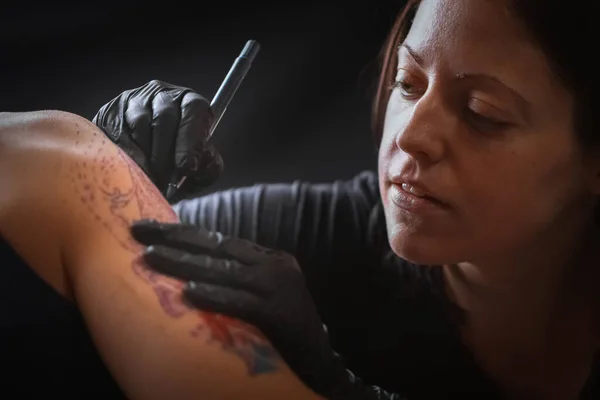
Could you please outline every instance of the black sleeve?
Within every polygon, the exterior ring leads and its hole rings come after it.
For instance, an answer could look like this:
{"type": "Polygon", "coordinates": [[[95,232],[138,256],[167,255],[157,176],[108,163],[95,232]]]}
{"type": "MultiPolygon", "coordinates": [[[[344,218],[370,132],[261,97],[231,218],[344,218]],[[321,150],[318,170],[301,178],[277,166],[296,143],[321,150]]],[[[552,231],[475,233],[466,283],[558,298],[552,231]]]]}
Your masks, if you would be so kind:
{"type": "Polygon", "coordinates": [[[195,224],[225,234],[250,240],[266,247],[287,251],[295,256],[303,269],[310,289],[317,303],[331,281],[330,277],[337,276],[347,268],[350,262],[368,259],[367,253],[373,251],[373,241],[376,236],[374,232],[386,228],[379,222],[374,222],[379,196],[377,176],[374,172],[363,172],[349,180],[323,184],[313,184],[299,181],[289,184],[259,184],[249,187],[228,190],[181,202],[173,206],[183,223],[195,224]]]}
{"type": "Polygon", "coordinates": [[[174,206],[182,222],[194,224],[229,235],[247,239],[267,247],[283,250],[307,261],[322,260],[333,260],[336,248],[351,246],[364,247],[371,213],[379,197],[376,174],[370,172],[364,172],[349,180],[323,184],[313,184],[299,181],[289,184],[258,184],[253,186],[228,190],[189,200],[185,200],[174,206]]]}

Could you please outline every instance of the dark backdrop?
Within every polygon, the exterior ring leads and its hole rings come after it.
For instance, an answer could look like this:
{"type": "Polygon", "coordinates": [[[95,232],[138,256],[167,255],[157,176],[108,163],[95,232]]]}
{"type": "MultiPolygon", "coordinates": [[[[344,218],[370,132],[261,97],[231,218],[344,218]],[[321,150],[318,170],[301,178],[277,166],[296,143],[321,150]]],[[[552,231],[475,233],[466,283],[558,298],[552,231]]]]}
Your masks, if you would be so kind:
{"type": "Polygon", "coordinates": [[[215,133],[214,140],[225,160],[226,168],[223,178],[213,189],[263,182],[299,180],[322,181],[349,178],[361,170],[376,168],[376,154],[370,131],[370,109],[376,71],[375,59],[402,1],[306,2],[186,2],[165,0],[154,5],[112,0],[85,4],[35,4],[25,1],[8,3],[0,14],[1,111],[61,109],[92,118],[98,108],[124,90],[139,86],[154,78],[191,88],[211,99],[232,63],[248,39],[255,39],[262,45],[259,55],[215,133]]]}

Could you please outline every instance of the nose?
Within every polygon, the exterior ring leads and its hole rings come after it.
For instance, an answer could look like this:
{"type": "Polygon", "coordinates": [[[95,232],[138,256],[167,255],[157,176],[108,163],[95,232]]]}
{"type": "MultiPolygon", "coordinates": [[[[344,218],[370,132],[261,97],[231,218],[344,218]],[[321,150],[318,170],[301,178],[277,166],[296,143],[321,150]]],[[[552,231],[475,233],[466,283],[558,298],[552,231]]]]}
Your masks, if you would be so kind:
{"type": "Polygon", "coordinates": [[[420,98],[410,110],[406,110],[405,116],[406,120],[402,123],[397,131],[395,141],[397,147],[404,152],[408,154],[417,161],[422,163],[433,164],[438,162],[444,157],[446,149],[445,138],[453,127],[452,117],[440,96],[434,93],[429,93],[420,98]]]}

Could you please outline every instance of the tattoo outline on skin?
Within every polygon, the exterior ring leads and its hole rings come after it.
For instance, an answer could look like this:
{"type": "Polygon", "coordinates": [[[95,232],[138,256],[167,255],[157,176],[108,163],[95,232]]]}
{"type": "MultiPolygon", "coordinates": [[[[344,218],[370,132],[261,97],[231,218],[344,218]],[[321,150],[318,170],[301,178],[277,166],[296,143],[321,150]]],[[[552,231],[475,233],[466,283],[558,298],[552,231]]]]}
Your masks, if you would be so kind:
{"type": "MultiPolygon", "coordinates": [[[[91,143],[83,153],[89,161],[83,161],[72,165],[68,171],[77,196],[91,214],[118,242],[125,250],[138,254],[145,248],[128,234],[124,236],[122,232],[128,232],[133,222],[130,207],[134,207],[139,219],[151,218],[166,222],[178,222],[177,215],[146,175],[121,149],[117,149],[115,154],[108,155],[105,151],[106,147],[101,146],[93,153],[91,143]],[[111,174],[124,169],[128,171],[131,183],[129,188],[121,188],[112,184],[111,174]],[[98,207],[108,207],[111,217],[110,221],[97,211],[98,207]],[[165,207],[154,207],[158,203],[165,207]]],[[[176,319],[194,312],[199,318],[199,322],[190,332],[191,337],[198,337],[201,332],[208,332],[210,342],[216,342],[226,351],[234,354],[244,362],[250,376],[274,372],[279,368],[280,358],[277,352],[259,330],[242,322],[223,315],[201,311],[186,304],[180,296],[184,283],[179,280],[165,276],[153,271],[146,266],[140,254],[132,263],[132,269],[137,276],[151,286],[163,311],[169,316],[176,319]]],[[[107,139],[102,139],[103,145],[107,139]]]]}

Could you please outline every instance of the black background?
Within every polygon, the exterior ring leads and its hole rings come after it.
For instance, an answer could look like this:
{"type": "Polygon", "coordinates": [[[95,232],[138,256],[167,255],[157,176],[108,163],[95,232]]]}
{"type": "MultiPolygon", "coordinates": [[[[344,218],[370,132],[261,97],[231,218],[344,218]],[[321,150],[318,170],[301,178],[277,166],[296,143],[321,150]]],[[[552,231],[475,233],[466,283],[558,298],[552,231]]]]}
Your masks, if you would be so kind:
{"type": "Polygon", "coordinates": [[[377,70],[376,58],[402,1],[310,2],[255,2],[237,3],[218,1],[214,3],[166,1],[152,5],[127,1],[105,1],[85,4],[12,2],[4,5],[0,18],[1,111],[56,109],[69,111],[91,119],[100,107],[123,91],[156,79],[191,88],[211,99],[248,38],[259,41],[262,49],[215,133],[214,142],[222,153],[226,166],[222,180],[211,190],[259,182],[288,181],[302,179],[318,182],[349,178],[362,170],[376,168],[376,152],[370,129],[370,109],[377,70]]]}

